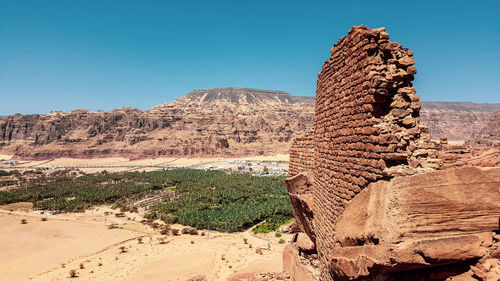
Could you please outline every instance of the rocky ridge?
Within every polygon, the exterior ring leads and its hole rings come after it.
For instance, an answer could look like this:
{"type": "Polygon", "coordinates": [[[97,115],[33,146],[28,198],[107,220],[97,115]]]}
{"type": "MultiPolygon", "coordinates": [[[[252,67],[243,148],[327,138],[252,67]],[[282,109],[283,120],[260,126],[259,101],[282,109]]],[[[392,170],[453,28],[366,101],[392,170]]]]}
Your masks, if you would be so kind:
{"type": "MultiPolygon", "coordinates": [[[[109,112],[78,109],[71,112],[53,112],[49,114],[14,115],[0,118],[0,154],[14,154],[18,158],[41,159],[64,157],[85,158],[119,156],[142,158],[164,156],[244,156],[279,153],[287,153],[293,136],[303,134],[311,126],[314,113],[314,97],[293,96],[285,92],[242,88],[214,88],[216,89],[196,90],[171,102],[159,105],[145,111],[134,108],[119,108],[109,112]]],[[[500,104],[483,104],[440,102],[422,102],[421,122],[429,127],[432,138],[464,141],[478,135],[493,117],[496,111],[500,111],[500,104]]]]}
{"type": "Polygon", "coordinates": [[[314,102],[313,97],[296,97],[284,92],[239,88],[225,88],[221,89],[196,90],[172,102],[166,103],[145,111],[134,108],[119,108],[109,112],[98,111],[94,112],[80,109],[69,112],[53,112],[49,114],[15,115],[0,119],[0,154],[13,154],[19,158],[44,159],[63,157],[87,158],[94,157],[124,156],[135,157],[182,156],[238,156],[287,153],[294,132],[305,131],[312,120],[311,110],[314,102]]]}
{"type": "Polygon", "coordinates": [[[423,108],[420,112],[420,116],[422,123],[426,125],[429,129],[433,139],[446,138],[453,141],[465,141],[474,138],[492,119],[496,112],[500,112],[500,104],[481,104],[466,102],[421,102],[423,108]]]}

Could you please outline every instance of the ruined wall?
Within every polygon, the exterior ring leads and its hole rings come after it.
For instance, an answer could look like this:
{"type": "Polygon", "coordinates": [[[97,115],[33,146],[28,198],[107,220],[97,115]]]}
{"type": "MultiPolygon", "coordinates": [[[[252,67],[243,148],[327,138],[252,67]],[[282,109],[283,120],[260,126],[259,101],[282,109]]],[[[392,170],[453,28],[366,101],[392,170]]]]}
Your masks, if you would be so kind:
{"type": "Polygon", "coordinates": [[[313,176],[313,182],[310,188],[313,200],[313,229],[321,265],[321,280],[334,280],[326,267],[329,253],[335,245],[333,237],[337,219],[343,212],[348,202],[371,182],[397,175],[408,175],[437,168],[440,164],[435,158],[434,144],[430,142],[427,128],[420,125],[418,120],[420,107],[419,98],[411,83],[416,70],[414,66],[413,52],[396,43],[390,42],[388,33],[383,28],[371,30],[367,27],[361,26],[352,28],[347,35],[334,44],[330,58],[324,63],[321,71],[318,75],[313,136],[308,135],[297,140],[291,148],[290,176],[309,171],[313,176]],[[304,159],[312,154],[314,158],[304,159]]]}
{"type": "Polygon", "coordinates": [[[290,157],[289,170],[288,174],[290,177],[295,175],[302,171],[306,171],[313,168],[314,146],[314,135],[312,131],[308,131],[304,136],[294,139],[289,153],[290,157]]]}

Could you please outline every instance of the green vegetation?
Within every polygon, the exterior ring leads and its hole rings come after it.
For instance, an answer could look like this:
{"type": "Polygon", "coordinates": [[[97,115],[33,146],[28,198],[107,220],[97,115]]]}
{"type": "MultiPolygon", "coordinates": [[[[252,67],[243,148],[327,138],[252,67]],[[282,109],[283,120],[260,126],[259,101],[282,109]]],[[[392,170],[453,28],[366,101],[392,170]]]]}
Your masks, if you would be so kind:
{"type": "Polygon", "coordinates": [[[0,170],[0,177],[5,176],[9,176],[12,174],[4,170],[0,170]]]}
{"type": "Polygon", "coordinates": [[[0,192],[0,205],[18,202],[32,202],[35,209],[45,209],[63,211],[82,211],[91,206],[102,204],[112,204],[119,209],[134,211],[123,200],[135,194],[139,194],[154,190],[174,191],[177,197],[172,201],[154,206],[146,217],[152,219],[158,218],[168,223],[178,223],[191,226],[199,229],[212,229],[231,232],[245,229],[265,220],[267,222],[257,228],[262,228],[262,232],[268,232],[276,229],[283,223],[287,222],[293,216],[284,181],[284,177],[255,177],[249,174],[226,173],[221,171],[209,171],[182,169],[150,172],[102,173],[77,177],[59,174],[30,179],[26,184],[26,188],[0,192]]]}
{"type": "Polygon", "coordinates": [[[254,233],[268,233],[276,230],[282,225],[288,223],[292,220],[293,215],[284,216],[282,215],[275,215],[277,216],[273,216],[268,219],[263,223],[257,226],[253,229],[254,233]]]}
{"type": "Polygon", "coordinates": [[[186,174],[183,180],[176,183],[176,193],[180,196],[176,200],[155,206],[147,218],[159,218],[168,223],[179,223],[197,228],[205,228],[231,232],[242,230],[266,219],[279,218],[291,218],[293,215],[286,188],[284,184],[284,177],[255,177],[248,174],[229,174],[217,171],[183,170],[186,174]]]}

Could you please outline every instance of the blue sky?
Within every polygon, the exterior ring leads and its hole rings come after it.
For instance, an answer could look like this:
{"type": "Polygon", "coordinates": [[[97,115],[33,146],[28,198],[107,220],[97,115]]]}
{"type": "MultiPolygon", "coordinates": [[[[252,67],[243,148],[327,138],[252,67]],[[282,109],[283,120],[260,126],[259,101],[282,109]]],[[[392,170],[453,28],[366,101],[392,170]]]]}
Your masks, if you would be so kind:
{"type": "Polygon", "coordinates": [[[194,89],[220,87],[246,87],[287,91],[294,95],[315,95],[316,77],[332,46],[351,26],[363,24],[372,28],[386,27],[391,39],[414,51],[418,72],[414,85],[424,101],[463,101],[500,103],[500,1],[258,1],[160,1],[52,0],[48,1],[0,0],[0,115],[19,113],[47,113],[54,110],[67,111],[78,108],[110,110],[117,107],[130,106],[145,109],[174,99],[194,89]]]}

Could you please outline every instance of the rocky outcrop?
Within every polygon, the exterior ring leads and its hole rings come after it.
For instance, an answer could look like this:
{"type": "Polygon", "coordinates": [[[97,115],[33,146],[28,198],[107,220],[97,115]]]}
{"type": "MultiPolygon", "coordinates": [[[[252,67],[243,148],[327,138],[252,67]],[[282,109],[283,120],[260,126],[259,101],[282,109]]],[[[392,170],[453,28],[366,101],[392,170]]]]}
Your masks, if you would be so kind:
{"type": "MultiPolygon", "coordinates": [[[[312,247],[297,237],[287,248],[284,265],[294,280],[301,280],[299,276],[316,276],[320,280],[441,280],[464,274],[480,259],[485,262],[495,250],[494,232],[499,230],[500,204],[499,181],[500,169],[454,168],[443,169],[444,160],[438,158],[439,145],[431,141],[427,128],[420,123],[420,101],[411,82],[416,71],[412,52],[398,44],[390,41],[385,29],[372,29],[362,26],[353,28],[335,44],[318,77],[313,131],[294,141],[291,148],[289,176],[286,181],[297,225],[313,244],[312,247]]],[[[476,265],[476,269],[482,268],[490,274],[488,266],[476,265]]]]}
{"type": "MultiPolygon", "coordinates": [[[[118,156],[150,158],[161,156],[239,156],[280,153],[287,153],[294,135],[301,135],[312,126],[314,111],[314,98],[292,96],[286,92],[239,88],[223,88],[219,89],[196,90],[172,102],[160,105],[146,111],[130,108],[119,108],[111,112],[79,110],[68,112],[54,112],[44,115],[16,115],[0,118],[0,154],[15,154],[17,158],[47,159],[61,157],[73,157],[84,158],[118,156]]],[[[469,140],[473,134],[478,135],[480,131],[492,118],[494,110],[500,111],[500,104],[446,103],[422,102],[422,123],[429,126],[432,139],[447,137],[451,140],[469,140]]]]}
{"type": "Polygon", "coordinates": [[[500,147],[500,112],[494,113],[494,115],[484,128],[480,132],[473,134],[471,139],[466,142],[466,145],[471,146],[481,146],[496,147],[500,147]]]}
{"type": "Polygon", "coordinates": [[[141,157],[176,156],[238,156],[283,153],[287,153],[294,133],[304,131],[311,122],[314,99],[306,97],[296,97],[284,92],[237,88],[196,90],[172,102],[157,106],[147,111],[130,108],[120,108],[111,112],[78,110],[70,112],[55,112],[45,115],[14,115],[0,120],[0,154],[14,154],[19,158],[35,158],[40,159],[62,157],[77,157],[81,158],[119,156],[141,157]]]}
{"type": "Polygon", "coordinates": [[[334,237],[336,247],[329,254],[329,267],[335,271],[336,280],[357,278],[389,273],[412,271],[429,268],[437,268],[433,271],[405,273],[408,278],[411,274],[427,280],[435,279],[431,275],[454,275],[468,269],[473,262],[494,250],[493,243],[494,230],[498,230],[500,214],[500,197],[498,189],[500,185],[500,168],[484,170],[477,168],[461,168],[444,170],[408,177],[397,177],[389,181],[379,181],[371,184],[353,198],[337,222],[334,237]]]}
{"type": "Polygon", "coordinates": [[[429,128],[432,139],[438,140],[441,138],[446,138],[451,141],[458,141],[462,142],[476,137],[481,130],[487,127],[496,112],[500,111],[500,104],[478,104],[466,102],[422,102],[422,109],[420,113],[421,121],[429,128]]]}

